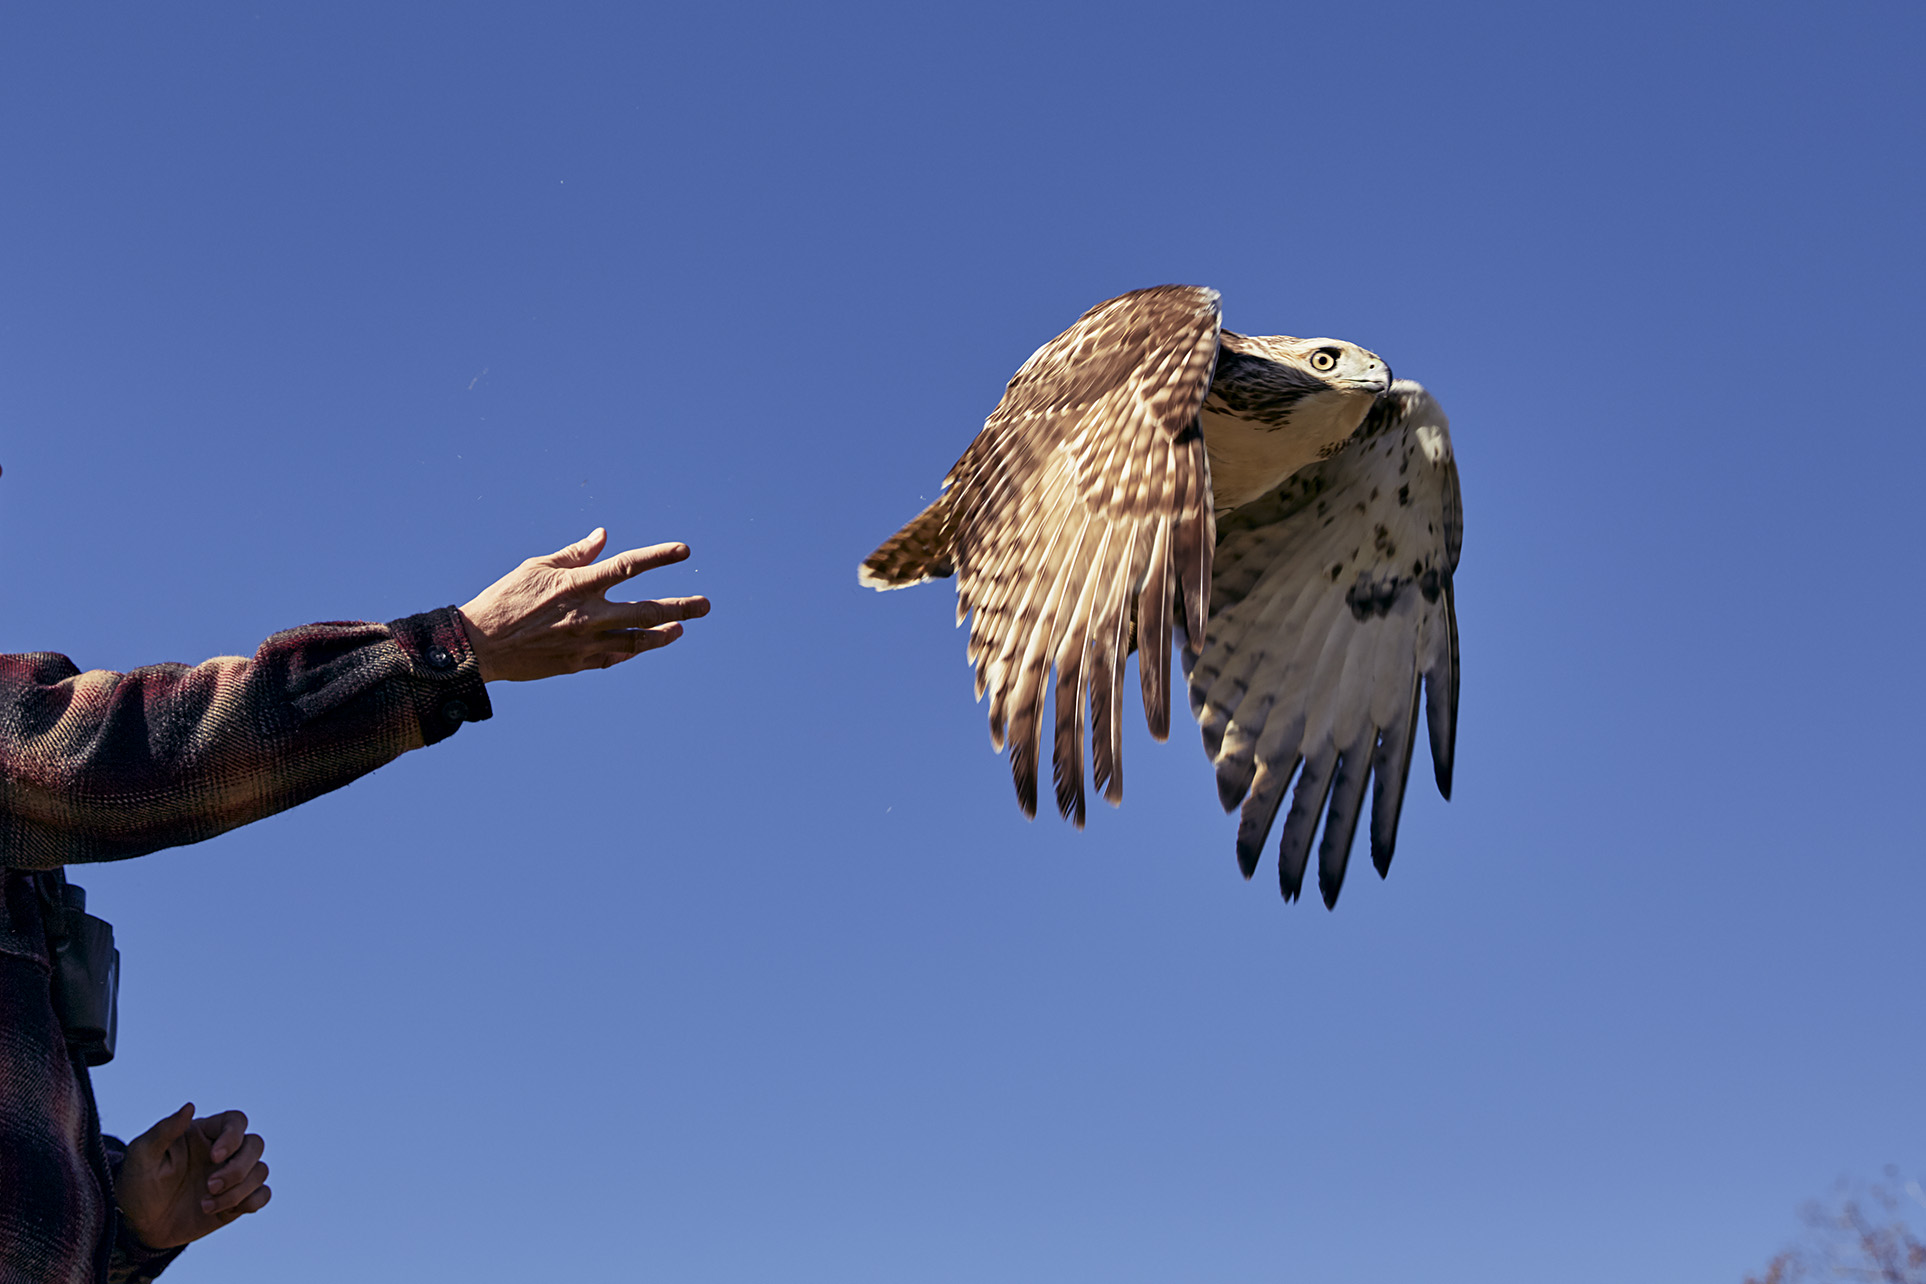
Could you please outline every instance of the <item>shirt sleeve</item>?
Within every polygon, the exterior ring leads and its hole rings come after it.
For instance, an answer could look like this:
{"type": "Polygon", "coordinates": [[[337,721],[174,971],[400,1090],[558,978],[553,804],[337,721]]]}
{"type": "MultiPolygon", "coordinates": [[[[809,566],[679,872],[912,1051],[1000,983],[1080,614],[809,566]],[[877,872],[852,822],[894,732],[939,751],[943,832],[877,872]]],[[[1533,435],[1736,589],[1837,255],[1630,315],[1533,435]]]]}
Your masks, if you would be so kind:
{"type": "Polygon", "coordinates": [[[0,656],[0,865],[24,870],[129,858],[170,846],[201,841],[334,790],[411,749],[443,740],[467,721],[485,720],[492,712],[475,657],[455,607],[385,623],[343,622],[314,624],[273,635],[248,659],[221,656],[196,666],[155,665],[124,673],[80,670],[67,657],[48,653],[0,656]]]}

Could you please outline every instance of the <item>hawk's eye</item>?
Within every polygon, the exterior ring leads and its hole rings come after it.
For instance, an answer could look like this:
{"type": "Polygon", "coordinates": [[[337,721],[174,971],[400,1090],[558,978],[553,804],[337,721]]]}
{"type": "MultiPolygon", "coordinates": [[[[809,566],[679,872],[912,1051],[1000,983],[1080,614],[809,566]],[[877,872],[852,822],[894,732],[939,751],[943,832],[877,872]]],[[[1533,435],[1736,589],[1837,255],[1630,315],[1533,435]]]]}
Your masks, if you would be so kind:
{"type": "Polygon", "coordinates": [[[1339,350],[1330,348],[1315,350],[1310,359],[1310,364],[1313,369],[1321,373],[1333,370],[1336,366],[1341,355],[1339,350]]]}

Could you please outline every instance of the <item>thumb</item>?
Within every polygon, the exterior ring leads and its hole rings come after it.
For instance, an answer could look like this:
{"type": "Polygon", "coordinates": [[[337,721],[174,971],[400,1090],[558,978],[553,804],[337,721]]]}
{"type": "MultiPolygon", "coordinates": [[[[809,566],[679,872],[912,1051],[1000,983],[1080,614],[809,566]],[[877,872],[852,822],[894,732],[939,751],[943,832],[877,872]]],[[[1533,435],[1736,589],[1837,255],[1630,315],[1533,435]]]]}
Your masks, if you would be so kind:
{"type": "Polygon", "coordinates": [[[560,550],[549,558],[557,567],[572,568],[588,565],[593,562],[607,542],[607,531],[599,526],[582,539],[560,550]]]}

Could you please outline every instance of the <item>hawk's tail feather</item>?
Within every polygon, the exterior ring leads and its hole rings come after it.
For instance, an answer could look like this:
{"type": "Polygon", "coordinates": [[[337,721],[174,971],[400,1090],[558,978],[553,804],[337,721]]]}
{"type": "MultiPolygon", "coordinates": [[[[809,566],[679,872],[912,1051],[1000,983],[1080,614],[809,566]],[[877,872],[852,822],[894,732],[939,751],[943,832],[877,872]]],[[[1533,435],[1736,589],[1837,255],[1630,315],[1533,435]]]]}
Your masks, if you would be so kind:
{"type": "Polygon", "coordinates": [[[886,541],[862,563],[859,569],[859,584],[882,590],[895,589],[955,574],[954,553],[955,520],[947,492],[886,541]]]}

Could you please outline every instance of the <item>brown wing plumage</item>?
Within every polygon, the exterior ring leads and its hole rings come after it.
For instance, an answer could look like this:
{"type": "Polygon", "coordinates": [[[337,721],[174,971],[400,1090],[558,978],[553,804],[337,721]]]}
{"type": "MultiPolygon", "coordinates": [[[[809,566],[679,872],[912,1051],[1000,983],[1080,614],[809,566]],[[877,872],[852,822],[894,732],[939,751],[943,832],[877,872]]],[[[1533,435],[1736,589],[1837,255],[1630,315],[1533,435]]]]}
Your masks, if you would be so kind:
{"type": "Polygon", "coordinates": [[[980,697],[989,694],[991,739],[999,750],[1008,744],[1018,799],[1026,815],[1035,815],[1044,696],[1052,666],[1056,671],[1054,775],[1059,810],[1081,827],[1085,812],[1083,743],[1089,710],[1094,784],[1114,803],[1121,799],[1121,688],[1127,654],[1139,646],[1143,702],[1151,733],[1160,741],[1168,735],[1171,628],[1182,627],[1192,650],[1202,648],[1215,533],[1207,459],[1196,417],[1211,381],[1219,334],[1218,294],[1199,287],[1164,286],[1136,291],[1098,305],[1022,365],[981,432],[946,478],[944,496],[865,561],[860,579],[878,588],[896,587],[956,571],[959,577],[958,621],[973,612],[968,652],[980,697]]]}

